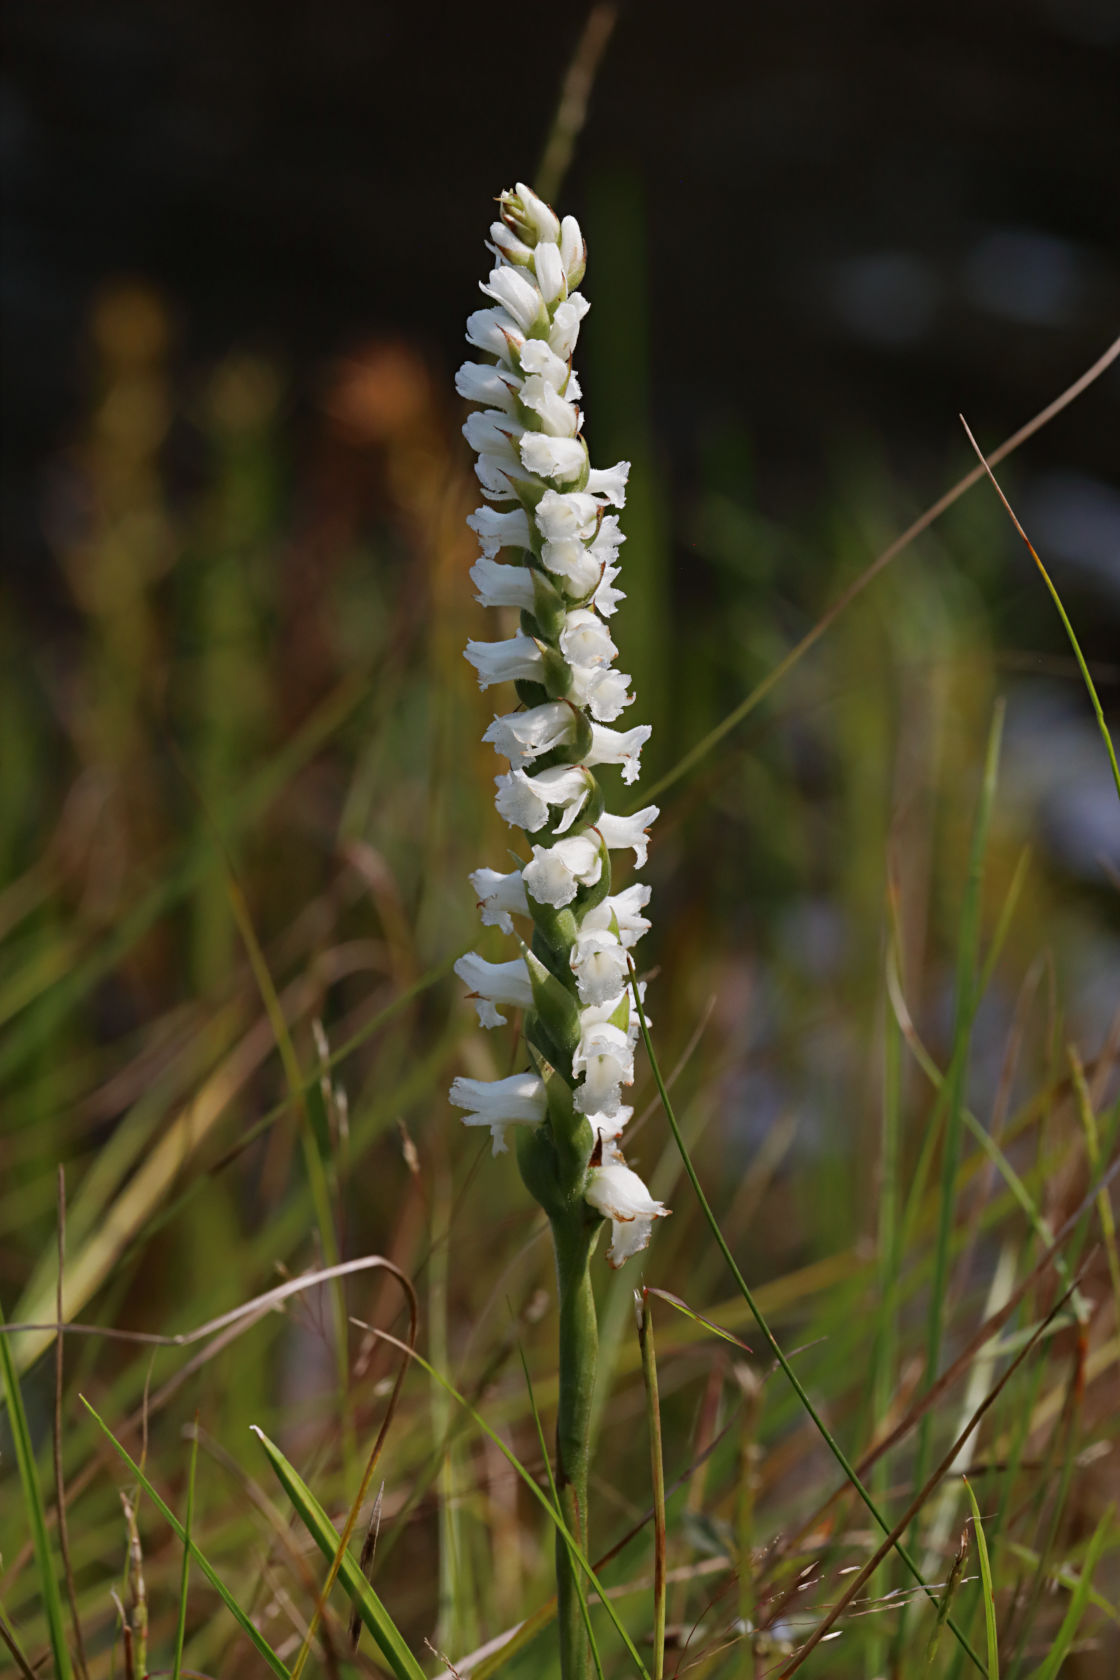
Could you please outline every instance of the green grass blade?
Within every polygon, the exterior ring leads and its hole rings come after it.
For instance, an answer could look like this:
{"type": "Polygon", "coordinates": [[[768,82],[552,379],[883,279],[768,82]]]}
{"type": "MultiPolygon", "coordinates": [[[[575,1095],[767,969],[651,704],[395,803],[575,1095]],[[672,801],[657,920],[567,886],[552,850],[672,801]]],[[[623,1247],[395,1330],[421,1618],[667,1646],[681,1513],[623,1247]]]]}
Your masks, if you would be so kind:
{"type": "Polygon", "coordinates": [[[988,1548],[978,1504],[971,1484],[966,1476],[964,1484],[972,1512],[974,1531],[976,1538],[981,1578],[986,1631],[988,1680],[999,1680],[1000,1673],[997,1628],[991,1568],[988,1548]]]}
{"type": "Polygon", "coordinates": [[[288,1680],[289,1672],[287,1667],[259,1632],[233,1595],[170,1509],[159,1495],[146,1476],[85,1397],[80,1395],[82,1403],[106,1438],[151,1499],[157,1509],[187,1549],[190,1555],[270,1669],[281,1680],[288,1680]]]}
{"type": "Polygon", "coordinates": [[[180,1601],[172,1668],[172,1680],[180,1680],[182,1669],[182,1658],[185,1639],[191,1551],[191,1543],[198,1444],[197,1419],[193,1435],[188,1474],[187,1496],[184,1523],[183,1556],[180,1583],[180,1601]]]}
{"type": "Polygon", "coordinates": [[[1093,1574],[1110,1536],[1114,1531],[1114,1507],[1110,1506],[1103,1516],[1088,1546],[1078,1581],[1052,1648],[1045,1661],[1036,1672],[1033,1680],[1058,1680],[1065,1659],[1071,1647],[1089,1602],[1093,1574]]]}
{"type": "MultiPolygon", "coordinates": [[[[339,1561],[338,1578],[365,1626],[373,1637],[398,1680],[426,1680],[423,1670],[411,1652],[385,1607],[348,1550],[344,1550],[339,1561]]],[[[252,1426],[296,1512],[323,1555],[333,1564],[339,1556],[340,1537],[329,1517],[290,1463],[259,1427],[252,1426]]]]}
{"type": "Polygon", "coordinates": [[[47,1530],[46,1518],[26,1416],[9,1346],[9,1337],[3,1332],[0,1318],[0,1365],[3,1371],[4,1389],[14,1449],[28,1517],[57,1680],[72,1680],[71,1660],[65,1636],[61,1598],[47,1530]]]}
{"type": "MultiPolygon", "coordinates": [[[[702,1188],[686,1146],[666,1088],[649,1032],[635,972],[631,962],[630,985],[642,1037],[663,1109],[680,1153],[684,1168],[710,1230],[727,1266],[765,1341],[828,1449],[885,1536],[891,1535],[891,1527],[840,1445],[828,1429],[766,1321],[734,1258],[702,1188]]],[[[925,1581],[915,1561],[900,1540],[894,1540],[893,1548],[926,1597],[936,1606],[937,1596],[925,1581]]],[[[983,1665],[960,1627],[949,1616],[948,1624],[957,1641],[979,1671],[983,1672],[983,1665]]]]}

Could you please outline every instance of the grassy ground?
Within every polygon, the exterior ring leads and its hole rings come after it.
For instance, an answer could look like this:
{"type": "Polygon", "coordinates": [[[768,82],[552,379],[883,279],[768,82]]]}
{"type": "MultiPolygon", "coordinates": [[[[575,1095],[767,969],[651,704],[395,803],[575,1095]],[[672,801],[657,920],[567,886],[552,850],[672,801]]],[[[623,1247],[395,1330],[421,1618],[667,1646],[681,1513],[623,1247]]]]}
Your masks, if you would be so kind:
{"type": "MultiPolygon", "coordinates": [[[[279,367],[235,357],[184,390],[157,297],[121,288],[102,299],[90,327],[96,394],[52,486],[52,610],[0,620],[2,758],[0,1302],[9,1323],[54,1323],[63,1230],[62,1317],[93,1332],[12,1334],[3,1459],[0,1600],[12,1664],[35,1672],[257,1674],[411,1672],[373,1608],[354,1656],[347,1627],[356,1574],[318,1601],[330,1568],[251,1425],[264,1431],[342,1530],[383,1422],[390,1421],[355,1517],[353,1545],[387,1613],[426,1674],[544,1676],[557,1672],[549,1624],[552,1530],[541,1504],[555,1365],[549,1245],[511,1164],[459,1125],[445,1098],[451,1075],[507,1072],[513,1044],[477,1032],[449,965],[479,939],[466,873],[505,856],[481,733],[492,712],[460,654],[467,634],[488,634],[468,581],[472,495],[454,402],[408,344],[382,343],[334,371],[314,412],[292,406],[279,367]],[[408,1339],[410,1290],[426,1369],[376,1333],[408,1339]]],[[[786,1674],[815,1635],[805,1673],[954,1677],[985,1674],[1093,1680],[1116,1672],[1120,1586],[1115,1449],[1120,1279],[1106,1172],[1118,1162],[1120,1015],[1093,966],[1117,908],[1112,886],[1068,877],[1039,847],[1035,807],[1022,792],[1022,637],[1005,610],[1007,529],[992,492],[976,489],[896,559],[727,731],[697,754],[917,511],[862,465],[795,528],[775,529],[752,505],[739,437],[714,434],[688,503],[670,504],[645,419],[604,402],[594,456],[634,460],[618,642],[654,731],[640,798],[662,804],[651,857],[654,929],[643,945],[655,1044],[687,1149],[729,1250],[720,1253],[644,1068],[631,1158],[673,1212],[639,1265],[599,1274],[602,1350],[593,1528],[597,1578],[650,1674],[657,1671],[649,1392],[634,1322],[633,1288],[649,1285],[665,1482],[666,1672],[711,1677],[786,1674]],[[924,1593],[883,1538],[821,1433],[829,1432],[930,1590],[924,1593]],[[782,1370],[727,1262],[732,1259],[790,1366],[782,1370]]],[[[604,1675],[640,1672],[602,1606],[591,1605],[604,1675]]],[[[606,337],[592,341],[591,383],[605,394],[626,377],[606,337]]],[[[1056,627],[1052,679],[1092,715],[1056,627]]]]}

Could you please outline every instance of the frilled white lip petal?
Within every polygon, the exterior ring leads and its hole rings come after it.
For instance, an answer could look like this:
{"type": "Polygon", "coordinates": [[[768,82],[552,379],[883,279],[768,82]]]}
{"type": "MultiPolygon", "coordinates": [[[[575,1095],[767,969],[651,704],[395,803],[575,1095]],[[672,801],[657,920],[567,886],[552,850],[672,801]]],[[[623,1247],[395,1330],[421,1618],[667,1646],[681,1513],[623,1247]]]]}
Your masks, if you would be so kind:
{"type": "Polygon", "coordinates": [[[606,666],[615,658],[618,651],[603,620],[592,610],[579,608],[569,612],[559,638],[561,651],[567,661],[586,667],[606,666]]]}
{"type": "Polygon", "coordinates": [[[535,510],[534,518],[540,533],[546,541],[559,541],[569,538],[592,538],[597,531],[600,514],[599,505],[593,497],[583,492],[560,492],[549,488],[540,499],[535,510]]]}
{"type": "Polygon", "coordinates": [[[614,895],[609,896],[586,912],[581,923],[581,932],[586,933],[610,929],[613,924],[617,926],[622,945],[629,950],[649,930],[650,922],[640,914],[649,901],[652,892],[648,884],[639,882],[614,895]]]}
{"type": "Polygon", "coordinates": [[[463,1077],[454,1080],[448,1097],[452,1104],[470,1111],[462,1119],[467,1126],[489,1126],[492,1136],[492,1154],[506,1152],[505,1129],[512,1124],[541,1124],[547,1111],[545,1084],[535,1073],[526,1072],[493,1081],[484,1081],[463,1077]]]}
{"type": "Polygon", "coordinates": [[[628,731],[613,731],[592,723],[592,748],[585,761],[588,766],[599,764],[617,764],[623,767],[623,782],[633,784],[640,772],[640,757],[642,749],[652,733],[652,726],[647,724],[638,726],[628,731]]]}
{"type": "Polygon", "coordinates": [[[540,432],[526,432],[520,440],[521,461],[526,470],[542,478],[550,478],[563,483],[579,478],[585,469],[587,459],[585,446],[579,439],[572,437],[552,437],[540,432]]]}
{"type": "MultiPolygon", "coordinates": [[[[629,691],[631,675],[608,667],[573,667],[573,680],[569,696],[572,701],[588,709],[596,723],[613,722],[635,697],[629,691]]],[[[624,775],[624,780],[633,781],[638,773],[635,768],[632,774],[624,775]]],[[[622,759],[609,762],[626,762],[622,759]]]]}
{"type": "Polygon", "coordinates": [[[572,439],[579,430],[579,413],[573,404],[561,397],[556,388],[541,375],[531,375],[525,380],[520,393],[520,399],[523,405],[538,416],[544,432],[554,437],[572,439]]]}
{"type": "Polygon", "coordinates": [[[472,952],[460,957],[454,965],[454,972],[463,981],[475,1003],[480,1023],[485,1028],[505,1024],[505,1017],[500,1014],[496,1006],[509,1006],[525,1009],[532,1007],[532,991],[527,967],[523,958],[495,964],[472,952]]]}
{"type": "Polygon", "coordinates": [[[609,849],[633,848],[636,864],[639,868],[646,863],[648,852],[648,837],[646,832],[659,815],[659,808],[652,804],[629,816],[624,817],[603,813],[596,825],[609,849]]]}
{"type": "Polygon", "coordinates": [[[534,594],[532,574],[528,568],[517,565],[500,563],[484,555],[474,563],[469,574],[476,588],[476,599],[484,606],[508,606],[531,611],[534,605],[534,594]]]}
{"type": "Polygon", "coordinates": [[[668,1216],[670,1210],[653,1199],[640,1177],[618,1159],[590,1170],[585,1195],[588,1202],[611,1221],[612,1227],[608,1261],[616,1269],[628,1259],[648,1246],[654,1220],[668,1216]]]}
{"type": "Polygon", "coordinates": [[[607,469],[591,469],[586,486],[588,493],[603,497],[608,504],[621,507],[625,504],[626,485],[630,468],[629,461],[622,461],[607,469]]]}
{"type": "Polygon", "coordinates": [[[532,859],[522,872],[526,890],[538,904],[561,908],[573,901],[581,885],[594,886],[601,877],[602,860],[597,839],[581,834],[567,836],[548,847],[537,845],[533,846],[532,859]]]}
{"type": "Polygon", "coordinates": [[[571,739],[578,713],[565,701],[552,701],[530,709],[497,717],[484,733],[483,740],[491,744],[518,768],[571,739]]]}
{"type": "Polygon", "coordinates": [[[484,867],[473,871],[468,878],[475,892],[483,925],[497,925],[507,934],[513,934],[512,914],[530,914],[524,882],[520,870],[504,874],[484,867]]]}
{"type": "Polygon", "coordinates": [[[525,341],[520,353],[520,363],[522,372],[527,375],[539,375],[558,391],[563,392],[570,377],[569,364],[557,356],[542,339],[530,339],[525,341]]]}
{"type": "Polygon", "coordinates": [[[498,792],[495,802],[496,809],[510,825],[520,827],[529,833],[535,832],[547,822],[551,806],[560,806],[563,814],[555,832],[562,834],[570,828],[586,801],[589,792],[588,777],[582,768],[573,766],[557,766],[530,778],[522,769],[514,769],[506,775],[495,778],[498,792]]]}
{"type": "Polygon", "coordinates": [[[587,930],[585,926],[580,929],[570,960],[581,1002],[585,1004],[600,1004],[618,996],[625,988],[629,975],[629,964],[625,948],[615,933],[608,928],[587,930]]]}
{"type": "Polygon", "coordinates": [[[541,652],[534,640],[518,631],[513,638],[494,643],[469,640],[463,654],[478,672],[479,686],[484,689],[498,682],[518,680],[539,680],[542,662],[541,652]]]}
{"type": "Polygon", "coordinates": [[[505,513],[484,505],[467,517],[467,523],[479,537],[484,556],[491,558],[503,547],[530,549],[531,537],[528,516],[521,506],[505,513]]]}

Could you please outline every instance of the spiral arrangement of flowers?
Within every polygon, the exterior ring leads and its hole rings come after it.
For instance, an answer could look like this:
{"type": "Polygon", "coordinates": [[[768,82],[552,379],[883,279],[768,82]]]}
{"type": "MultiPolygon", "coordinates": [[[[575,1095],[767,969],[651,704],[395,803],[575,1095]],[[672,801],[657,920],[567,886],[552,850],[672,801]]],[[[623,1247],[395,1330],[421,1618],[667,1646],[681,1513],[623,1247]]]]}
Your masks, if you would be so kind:
{"type": "Polygon", "coordinates": [[[608,1258],[615,1266],[646,1247],[654,1220],[666,1213],[623,1159],[620,1138],[632,1112],[622,1093],[632,1083],[639,1026],[632,996],[630,951],[647,929],[648,886],[638,883],[612,894],[611,851],[629,848],[642,866],[655,805],[625,817],[606,812],[595,767],[618,764],[625,784],[634,783],[650,727],[610,728],[634,699],[608,625],[624,595],[616,586],[622,537],[615,508],[623,507],[629,463],[598,470],[590,466],[572,360],[587,301],[577,289],[586,267],[586,248],[576,219],[560,218],[520,182],[500,197],[500,217],[490,229],[495,266],[481,289],[493,302],[468,317],[466,338],[483,359],[464,362],[455,380],[460,396],[480,405],[464,425],[485,503],[468,519],[483,549],[471,572],[482,605],[520,610],[520,627],[510,639],[466,644],[482,688],[513,682],[520,707],[496,717],[483,736],[510,765],[497,779],[496,809],[526,839],[519,866],[505,873],[482,867],[471,876],[484,922],[520,939],[520,955],[496,964],[471,952],[455,964],[486,1028],[504,1024],[503,1006],[524,1009],[528,1069],[495,1082],[456,1078],[449,1094],[469,1125],[490,1127],[495,1154],[505,1149],[507,1128],[518,1126],[518,1157],[526,1183],[555,1224],[582,1202],[584,1219],[612,1221],[608,1258]]]}

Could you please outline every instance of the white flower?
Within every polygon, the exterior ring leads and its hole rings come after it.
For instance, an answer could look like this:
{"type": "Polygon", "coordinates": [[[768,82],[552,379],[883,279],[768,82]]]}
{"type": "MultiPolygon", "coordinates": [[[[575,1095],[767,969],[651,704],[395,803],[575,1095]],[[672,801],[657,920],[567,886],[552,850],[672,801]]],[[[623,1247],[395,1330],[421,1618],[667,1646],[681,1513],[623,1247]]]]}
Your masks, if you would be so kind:
{"type": "Polygon", "coordinates": [[[458,370],[455,377],[455,387],[458,394],[467,400],[511,412],[518,395],[519,381],[512,373],[489,364],[466,362],[458,370]]]}
{"type": "Polygon", "coordinates": [[[533,252],[533,264],[538,285],[545,304],[551,304],[567,292],[568,285],[561,253],[557,244],[540,241],[533,252]]]}
{"type": "Polygon", "coordinates": [[[553,542],[546,542],[542,545],[541,560],[546,569],[563,580],[569,594],[581,598],[590,594],[600,580],[601,570],[590,549],[580,539],[572,537],[553,542]]]}
{"type": "Polygon", "coordinates": [[[609,849],[634,848],[636,867],[642,867],[648,859],[648,838],[646,832],[659,815],[659,807],[648,806],[630,816],[616,816],[605,813],[600,817],[596,825],[609,849]]]}
{"type": "Polygon", "coordinates": [[[560,482],[568,482],[581,476],[585,469],[587,461],[586,447],[580,439],[572,437],[552,437],[540,432],[527,432],[520,439],[520,459],[527,471],[540,477],[555,479],[560,482]]]}
{"type": "Polygon", "coordinates": [[[490,226],[490,233],[493,244],[492,248],[507,261],[518,266],[527,266],[533,259],[533,248],[520,239],[514,232],[501,221],[495,221],[490,226]]]}
{"type": "Polygon", "coordinates": [[[552,701],[524,711],[496,717],[483,736],[483,740],[493,744],[496,750],[509,759],[512,766],[519,767],[570,739],[577,715],[573,707],[564,701],[552,701]]]}
{"type": "Polygon", "coordinates": [[[533,574],[527,567],[511,564],[503,564],[483,556],[475,562],[469,574],[476,587],[476,599],[484,606],[509,606],[531,611],[534,605],[533,574]]]}
{"type": "Polygon", "coordinates": [[[553,352],[563,360],[569,359],[573,353],[578,336],[580,322],[589,308],[588,302],[577,290],[556,307],[548,336],[548,343],[553,352]]]}
{"type": "Polygon", "coordinates": [[[633,1048],[627,1032],[609,1022],[594,1021],[586,1025],[581,1011],[581,1038],[572,1065],[574,1074],[584,1074],[584,1082],[575,1089],[574,1100],[576,1111],[586,1114],[601,1111],[607,1114],[616,1113],[621,1101],[620,1086],[633,1082],[633,1048]]]}
{"type": "Polygon", "coordinates": [[[648,931],[651,923],[639,913],[649,902],[651,890],[646,883],[635,883],[622,892],[606,898],[585,913],[581,926],[581,933],[610,928],[613,920],[617,925],[622,945],[629,949],[648,931]]]}
{"type": "Polygon", "coordinates": [[[506,191],[501,196],[502,212],[527,232],[531,230],[537,241],[556,243],[561,234],[561,224],[550,206],[523,182],[517,182],[515,188],[516,202],[514,195],[506,191]]]}
{"type": "Polygon", "coordinates": [[[560,438],[574,438],[579,428],[579,411],[561,396],[555,387],[541,375],[533,374],[525,380],[520,393],[520,401],[540,418],[545,433],[560,438]]]}
{"type": "Polygon", "coordinates": [[[498,308],[476,310],[467,319],[466,340],[477,348],[511,363],[513,357],[525,341],[523,333],[505,309],[498,308]]]}
{"type": "Polygon", "coordinates": [[[586,246],[578,223],[574,217],[569,215],[563,218],[560,229],[560,252],[569,288],[578,285],[583,276],[586,264],[586,246]]]}
{"type": "Polygon", "coordinates": [[[613,587],[614,579],[618,576],[620,568],[613,566],[604,567],[602,578],[592,598],[592,604],[599,613],[608,617],[613,615],[619,602],[626,598],[624,592],[613,587]]]}
{"type": "Polygon", "coordinates": [[[568,613],[559,641],[562,654],[571,664],[585,667],[604,666],[616,657],[618,651],[606,626],[596,613],[588,609],[577,609],[568,613]]]}
{"type": "Polygon", "coordinates": [[[652,732],[652,726],[647,724],[638,726],[625,732],[610,730],[592,723],[592,747],[584,762],[589,766],[600,764],[620,764],[623,768],[623,781],[627,784],[633,784],[640,772],[640,753],[652,732]]]}
{"type": "Polygon", "coordinates": [[[538,904],[560,908],[574,901],[580,885],[594,885],[601,878],[602,862],[598,841],[584,833],[561,838],[549,847],[533,845],[532,859],[522,872],[524,884],[528,892],[538,904]]]}
{"type": "Polygon", "coordinates": [[[625,489],[631,464],[625,460],[608,469],[591,469],[588,477],[587,488],[588,493],[602,496],[607,504],[622,507],[625,503],[625,489]]]}
{"type": "Polygon", "coordinates": [[[670,1210],[654,1200],[638,1175],[617,1158],[590,1170],[585,1196],[588,1202],[612,1222],[611,1244],[607,1254],[608,1262],[616,1269],[629,1258],[645,1249],[648,1244],[654,1219],[666,1217],[670,1210]]]}
{"type": "Polygon", "coordinates": [[[522,958],[495,964],[472,952],[458,959],[454,965],[454,972],[466,985],[475,1002],[480,1024],[487,1028],[505,1024],[506,1018],[498,1012],[498,1005],[526,1009],[532,1006],[532,993],[527,966],[522,958]]]}
{"type": "Polygon", "coordinates": [[[503,547],[511,547],[530,550],[532,540],[528,516],[521,506],[507,512],[501,512],[483,505],[467,517],[467,523],[479,537],[484,556],[491,558],[503,547]]]}
{"type": "Polygon", "coordinates": [[[557,542],[570,537],[580,538],[593,535],[597,529],[600,512],[599,505],[593,497],[583,492],[562,493],[549,488],[540,499],[535,511],[535,522],[546,541],[557,542]]]}
{"type": "Polygon", "coordinates": [[[542,667],[542,655],[536,642],[519,630],[513,638],[498,642],[467,641],[465,656],[478,672],[480,688],[484,689],[495,683],[516,680],[540,681],[542,667]]]}
{"type": "Polygon", "coordinates": [[[483,925],[497,925],[508,935],[514,932],[511,914],[530,914],[522,872],[518,870],[505,874],[483,867],[472,872],[469,879],[476,895],[483,925]]]}
{"type": "Polygon", "coordinates": [[[524,475],[516,465],[507,458],[481,453],[475,461],[474,470],[484,493],[489,499],[496,501],[515,501],[517,497],[516,483],[524,481],[524,475]]]}
{"type": "Polygon", "coordinates": [[[558,805],[563,813],[555,831],[561,835],[571,826],[588,798],[590,780],[582,767],[556,766],[531,778],[520,768],[495,778],[498,792],[495,802],[497,811],[510,824],[531,833],[541,828],[548,820],[551,806],[558,805]]]}
{"type": "Polygon", "coordinates": [[[545,1083],[534,1073],[527,1072],[489,1082],[458,1076],[451,1085],[450,1100],[453,1105],[470,1110],[462,1119],[467,1126],[489,1126],[492,1136],[492,1151],[494,1155],[506,1151],[505,1129],[513,1123],[541,1124],[547,1112],[545,1083]]]}
{"type": "Polygon", "coordinates": [[[535,326],[542,325],[547,321],[547,313],[539,290],[520,270],[507,266],[498,266],[491,271],[488,282],[479,284],[481,291],[495,300],[510,316],[523,333],[528,334],[535,326]]]}
{"type": "Polygon", "coordinates": [[[608,928],[587,930],[586,922],[581,926],[570,960],[581,1002],[586,1005],[596,1005],[617,997],[627,984],[629,967],[626,951],[616,934],[608,928]]]}
{"type": "Polygon", "coordinates": [[[520,422],[504,410],[487,410],[471,412],[461,430],[472,449],[481,454],[491,455],[515,464],[519,461],[518,444],[524,429],[520,422]]]}
{"type": "Polygon", "coordinates": [[[633,695],[627,692],[631,680],[630,675],[609,667],[573,667],[573,679],[570,695],[571,700],[578,705],[588,707],[594,719],[603,722],[610,722],[616,719],[624,708],[633,702],[633,695]]]}
{"type": "Polygon", "coordinates": [[[557,356],[542,339],[528,339],[523,345],[520,356],[520,366],[525,375],[539,375],[562,394],[572,376],[567,362],[557,356]]]}
{"type": "Polygon", "coordinates": [[[623,1105],[611,1114],[597,1113],[588,1114],[586,1117],[598,1139],[604,1144],[612,1155],[617,1152],[617,1140],[633,1115],[633,1108],[623,1105]]]}

